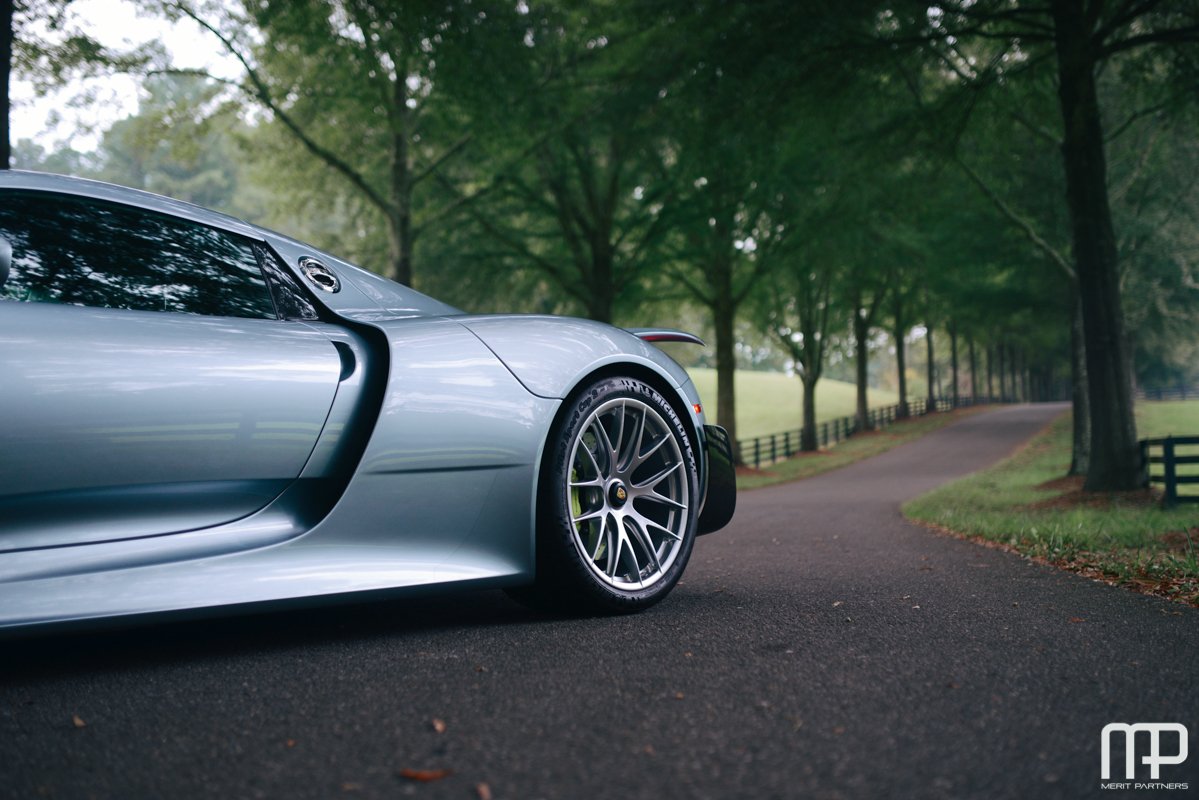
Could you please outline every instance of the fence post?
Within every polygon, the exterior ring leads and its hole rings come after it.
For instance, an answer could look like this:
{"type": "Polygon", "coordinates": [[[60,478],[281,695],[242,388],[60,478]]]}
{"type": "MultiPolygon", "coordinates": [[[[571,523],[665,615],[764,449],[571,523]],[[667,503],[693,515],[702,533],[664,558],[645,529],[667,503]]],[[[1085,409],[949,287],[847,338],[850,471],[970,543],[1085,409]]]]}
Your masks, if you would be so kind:
{"type": "Polygon", "coordinates": [[[827,421],[826,422],[821,423],[821,434],[822,446],[827,447],[829,443],[829,430],[827,421]]]}
{"type": "Polygon", "coordinates": [[[1165,495],[1163,503],[1164,508],[1170,508],[1177,504],[1177,488],[1174,444],[1173,437],[1167,436],[1163,443],[1163,459],[1165,470],[1165,495]]]}
{"type": "Polygon", "coordinates": [[[1150,484],[1149,440],[1144,439],[1139,442],[1141,478],[1141,485],[1147,488],[1150,484]]]}
{"type": "Polygon", "coordinates": [[[791,435],[790,431],[784,432],[784,453],[786,458],[790,458],[792,454],[791,447],[791,435]]]}
{"type": "Polygon", "coordinates": [[[770,456],[771,464],[778,460],[777,459],[776,434],[771,434],[770,441],[770,456]]]}
{"type": "Polygon", "coordinates": [[[760,466],[760,439],[756,438],[753,441],[754,467],[757,470],[760,466]]]}

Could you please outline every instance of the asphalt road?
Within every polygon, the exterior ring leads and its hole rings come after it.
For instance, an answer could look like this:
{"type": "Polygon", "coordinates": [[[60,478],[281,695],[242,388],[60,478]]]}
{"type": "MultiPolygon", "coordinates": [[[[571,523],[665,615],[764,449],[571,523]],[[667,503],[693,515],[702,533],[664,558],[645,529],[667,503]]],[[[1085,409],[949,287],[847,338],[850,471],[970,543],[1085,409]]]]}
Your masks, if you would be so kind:
{"type": "MultiPolygon", "coordinates": [[[[0,643],[0,797],[305,798],[477,797],[484,782],[493,798],[1033,798],[1114,796],[1099,789],[1100,731],[1107,722],[1182,722],[1199,734],[1199,612],[1090,581],[907,524],[897,510],[901,501],[1004,456],[1062,409],[1020,406],[975,416],[877,458],[803,482],[745,493],[732,527],[699,541],[683,582],[665,603],[636,617],[555,621],[533,615],[495,592],[143,628],[132,631],[0,643]],[[401,769],[452,771],[443,779],[423,783],[400,776],[401,769]]],[[[1163,780],[1189,781],[1191,791],[1156,791],[1175,798],[1199,793],[1196,754],[1182,767],[1162,766],[1163,780]]]]}

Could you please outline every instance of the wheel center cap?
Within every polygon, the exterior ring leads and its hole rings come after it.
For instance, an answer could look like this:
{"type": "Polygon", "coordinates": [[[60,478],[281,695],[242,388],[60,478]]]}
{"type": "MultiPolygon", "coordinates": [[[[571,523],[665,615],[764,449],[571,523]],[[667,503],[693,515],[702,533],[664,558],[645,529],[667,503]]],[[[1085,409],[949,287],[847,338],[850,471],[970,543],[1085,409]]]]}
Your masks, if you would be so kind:
{"type": "Polygon", "coordinates": [[[628,499],[628,492],[622,482],[616,481],[609,488],[608,496],[610,505],[614,508],[619,508],[624,506],[628,499]]]}

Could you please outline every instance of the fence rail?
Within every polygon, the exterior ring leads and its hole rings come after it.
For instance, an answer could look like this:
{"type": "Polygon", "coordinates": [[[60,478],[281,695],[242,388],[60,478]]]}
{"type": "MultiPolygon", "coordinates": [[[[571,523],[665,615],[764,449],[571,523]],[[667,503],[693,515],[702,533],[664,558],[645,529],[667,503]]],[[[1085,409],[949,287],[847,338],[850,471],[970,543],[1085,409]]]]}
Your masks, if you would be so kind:
{"type": "Polygon", "coordinates": [[[1162,400],[1178,400],[1199,399],[1199,386],[1195,385],[1190,386],[1184,385],[1147,389],[1137,389],[1136,396],[1141,399],[1161,401],[1162,400]]]}
{"type": "Polygon", "coordinates": [[[1185,465],[1199,465],[1199,436],[1170,436],[1164,438],[1144,439],[1139,442],[1144,485],[1157,484],[1164,485],[1163,506],[1169,507],[1186,502],[1199,502],[1199,495],[1179,495],[1179,486],[1199,483],[1199,474],[1179,474],[1179,467],[1185,465]],[[1154,474],[1151,467],[1158,464],[1162,465],[1162,474],[1154,474]],[[1184,452],[1178,453],[1181,448],[1184,452]]]}
{"type": "MultiPolygon", "coordinates": [[[[756,469],[790,457],[800,452],[803,428],[736,441],[736,454],[740,463],[751,465],[756,469]]],[[[946,411],[958,408],[995,403],[1014,402],[1013,398],[985,397],[959,397],[956,401],[951,397],[916,399],[908,403],[908,417],[914,417],[935,411],[946,411]]],[[[818,423],[816,427],[816,441],[818,446],[825,447],[841,442],[860,431],[855,416],[846,416],[818,423]]],[[[899,404],[873,408],[868,411],[868,430],[882,429],[901,419],[899,404]]]]}

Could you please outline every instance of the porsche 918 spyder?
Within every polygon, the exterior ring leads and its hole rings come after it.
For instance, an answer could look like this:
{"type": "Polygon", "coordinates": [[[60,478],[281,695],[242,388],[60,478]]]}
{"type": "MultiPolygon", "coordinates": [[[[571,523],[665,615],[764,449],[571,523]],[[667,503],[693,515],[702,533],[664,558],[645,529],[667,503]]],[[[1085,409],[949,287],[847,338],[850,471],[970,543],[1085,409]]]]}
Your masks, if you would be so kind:
{"type": "Polygon", "coordinates": [[[360,598],[433,586],[501,587],[530,603],[585,613],[635,611],[661,600],[679,580],[698,534],[721,529],[734,513],[735,487],[730,444],[724,430],[706,423],[700,399],[686,372],[651,342],[699,340],[673,330],[624,330],[591,321],[547,316],[471,315],[285,236],[191,204],[109,184],[13,170],[0,176],[0,629],[140,617],[168,612],[211,613],[317,599],[360,598]]]}

